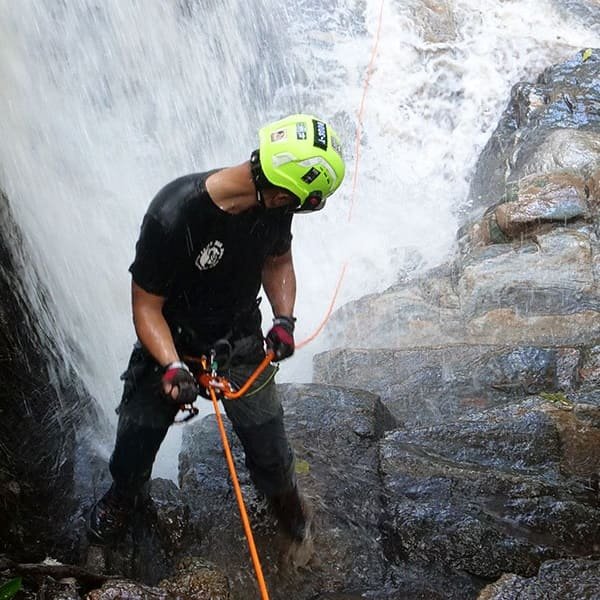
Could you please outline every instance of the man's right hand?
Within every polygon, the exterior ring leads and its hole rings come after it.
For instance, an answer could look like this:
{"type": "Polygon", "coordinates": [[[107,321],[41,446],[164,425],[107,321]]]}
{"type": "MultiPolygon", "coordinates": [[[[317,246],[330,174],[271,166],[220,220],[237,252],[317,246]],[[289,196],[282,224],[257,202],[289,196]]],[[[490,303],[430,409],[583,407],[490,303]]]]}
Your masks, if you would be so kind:
{"type": "Polygon", "coordinates": [[[185,404],[192,404],[196,399],[199,393],[198,385],[194,377],[187,366],[184,362],[176,361],[166,366],[162,379],[163,391],[172,402],[178,405],[185,404]]]}
{"type": "Polygon", "coordinates": [[[293,355],[295,348],[294,336],[295,318],[284,316],[276,316],[273,321],[273,326],[266,335],[265,339],[268,350],[273,351],[275,360],[280,361],[293,355]]]}

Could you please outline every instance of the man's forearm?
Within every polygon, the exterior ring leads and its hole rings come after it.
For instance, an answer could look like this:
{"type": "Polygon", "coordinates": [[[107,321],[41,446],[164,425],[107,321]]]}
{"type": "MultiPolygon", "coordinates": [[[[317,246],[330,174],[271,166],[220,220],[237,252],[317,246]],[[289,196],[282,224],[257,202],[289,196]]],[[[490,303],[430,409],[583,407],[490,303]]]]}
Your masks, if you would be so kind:
{"type": "Polygon", "coordinates": [[[162,313],[162,307],[164,303],[164,298],[150,294],[132,281],[132,308],[134,325],[139,340],[145,348],[161,366],[165,366],[179,359],[170,329],[162,313]]]}
{"type": "Polygon", "coordinates": [[[148,314],[149,311],[140,310],[138,315],[134,314],[134,321],[136,332],[141,343],[162,367],[179,360],[170,329],[162,314],[158,315],[152,313],[148,314]]]}
{"type": "Polygon", "coordinates": [[[280,257],[270,257],[263,268],[262,277],[262,281],[263,287],[271,305],[274,315],[281,316],[293,316],[296,296],[296,280],[291,253],[291,251],[280,257]]]}

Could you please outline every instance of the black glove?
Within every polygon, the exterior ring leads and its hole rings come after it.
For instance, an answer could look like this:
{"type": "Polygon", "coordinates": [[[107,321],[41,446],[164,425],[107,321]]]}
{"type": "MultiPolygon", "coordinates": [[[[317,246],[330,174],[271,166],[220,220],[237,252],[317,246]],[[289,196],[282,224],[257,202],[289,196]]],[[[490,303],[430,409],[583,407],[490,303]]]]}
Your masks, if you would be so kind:
{"type": "Polygon", "coordinates": [[[163,390],[170,401],[178,405],[185,404],[192,404],[199,393],[198,385],[194,377],[187,366],[184,362],[176,361],[166,366],[162,378],[163,390]]]}
{"type": "Polygon", "coordinates": [[[295,348],[294,336],[293,336],[295,325],[295,318],[283,316],[276,316],[273,321],[273,325],[267,334],[266,338],[266,344],[268,349],[273,351],[277,362],[293,355],[295,348]]]}

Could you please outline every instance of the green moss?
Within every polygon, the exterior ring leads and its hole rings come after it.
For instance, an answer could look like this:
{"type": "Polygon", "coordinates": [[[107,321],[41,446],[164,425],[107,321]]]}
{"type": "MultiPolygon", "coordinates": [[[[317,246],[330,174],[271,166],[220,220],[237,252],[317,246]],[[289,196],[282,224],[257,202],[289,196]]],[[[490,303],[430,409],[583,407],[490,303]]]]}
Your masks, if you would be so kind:
{"type": "Polygon", "coordinates": [[[573,402],[562,392],[542,392],[538,395],[545,400],[551,402],[567,406],[573,406],[573,402]]]}
{"type": "Polygon", "coordinates": [[[11,598],[20,590],[22,581],[20,577],[18,577],[4,583],[0,588],[0,600],[8,600],[11,598]]]}
{"type": "Polygon", "coordinates": [[[302,474],[300,475],[308,474],[310,471],[310,466],[308,462],[304,460],[297,460],[296,463],[295,470],[297,474],[302,474]]]}

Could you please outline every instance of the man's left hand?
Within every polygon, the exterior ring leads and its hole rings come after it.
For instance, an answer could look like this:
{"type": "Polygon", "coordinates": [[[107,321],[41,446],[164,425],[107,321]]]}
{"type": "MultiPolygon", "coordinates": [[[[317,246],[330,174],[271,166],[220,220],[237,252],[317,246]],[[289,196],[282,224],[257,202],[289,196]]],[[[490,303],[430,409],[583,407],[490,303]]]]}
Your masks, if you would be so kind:
{"type": "Polygon", "coordinates": [[[192,404],[195,400],[199,392],[198,386],[194,377],[185,363],[180,361],[175,361],[166,366],[162,378],[163,391],[169,400],[177,405],[192,404]]]}
{"type": "Polygon", "coordinates": [[[294,335],[295,321],[294,317],[276,316],[273,321],[273,325],[267,334],[266,338],[266,344],[268,349],[273,351],[274,355],[276,361],[280,361],[293,355],[295,348],[294,335]]]}

